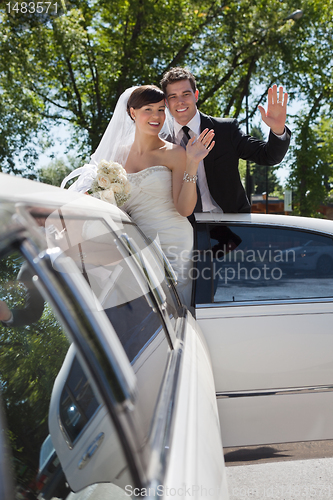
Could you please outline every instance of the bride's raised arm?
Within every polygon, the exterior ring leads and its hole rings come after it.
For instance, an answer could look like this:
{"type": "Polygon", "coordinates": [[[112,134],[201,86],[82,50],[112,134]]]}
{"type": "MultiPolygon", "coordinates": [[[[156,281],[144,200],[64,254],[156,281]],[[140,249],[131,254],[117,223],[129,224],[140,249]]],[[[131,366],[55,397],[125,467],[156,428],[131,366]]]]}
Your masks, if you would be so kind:
{"type": "Polygon", "coordinates": [[[178,148],[174,150],[174,156],[172,172],[173,190],[173,198],[176,209],[182,215],[187,217],[193,213],[197,200],[196,181],[197,183],[197,172],[199,164],[208,154],[215,145],[214,136],[214,130],[205,129],[198,137],[197,139],[193,138],[189,140],[186,149],[186,153],[183,148],[178,148]]]}

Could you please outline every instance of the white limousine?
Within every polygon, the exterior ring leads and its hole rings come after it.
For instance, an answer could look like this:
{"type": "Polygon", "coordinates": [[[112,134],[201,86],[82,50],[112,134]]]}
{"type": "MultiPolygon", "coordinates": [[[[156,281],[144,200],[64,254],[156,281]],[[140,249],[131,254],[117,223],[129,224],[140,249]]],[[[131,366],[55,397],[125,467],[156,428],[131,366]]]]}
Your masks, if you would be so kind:
{"type": "MultiPolygon", "coordinates": [[[[285,216],[246,214],[200,214],[196,216],[192,275],[193,283],[191,313],[180,303],[174,274],[169,264],[156,246],[149,241],[122,210],[93,198],[64,191],[57,188],[0,174],[0,247],[1,299],[11,310],[11,319],[0,326],[3,400],[14,460],[25,467],[25,472],[18,480],[20,485],[28,486],[43,441],[49,433],[71,492],[68,497],[97,499],[154,498],[200,498],[229,499],[222,448],[289,442],[333,439],[333,376],[332,293],[333,221],[285,216]]],[[[8,487],[9,474],[5,473],[0,488],[8,487]]],[[[34,486],[30,483],[30,493],[35,494],[34,486]]]]}

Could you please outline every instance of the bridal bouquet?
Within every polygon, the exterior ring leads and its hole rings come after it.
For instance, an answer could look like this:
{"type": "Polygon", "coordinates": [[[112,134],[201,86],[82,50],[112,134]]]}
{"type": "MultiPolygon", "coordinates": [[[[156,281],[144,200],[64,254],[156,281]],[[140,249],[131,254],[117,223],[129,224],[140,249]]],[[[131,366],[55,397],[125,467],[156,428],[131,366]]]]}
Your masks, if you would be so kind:
{"type": "Polygon", "coordinates": [[[127,178],[127,174],[124,168],[119,163],[102,160],[98,165],[97,170],[97,174],[91,187],[91,193],[98,198],[109,203],[117,205],[119,207],[123,205],[130,197],[131,187],[127,178]]]}

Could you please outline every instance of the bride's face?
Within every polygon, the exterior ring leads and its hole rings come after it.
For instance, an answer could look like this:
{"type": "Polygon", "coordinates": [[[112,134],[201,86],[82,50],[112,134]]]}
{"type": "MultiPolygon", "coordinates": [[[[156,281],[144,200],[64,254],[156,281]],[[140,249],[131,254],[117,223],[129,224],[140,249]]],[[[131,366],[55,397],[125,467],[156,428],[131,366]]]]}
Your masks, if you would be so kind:
{"type": "Polygon", "coordinates": [[[165,101],[161,100],[160,102],[156,103],[152,103],[145,105],[138,109],[130,108],[132,118],[135,120],[136,127],[146,133],[157,135],[160,131],[164,123],[165,119],[165,101]]]}

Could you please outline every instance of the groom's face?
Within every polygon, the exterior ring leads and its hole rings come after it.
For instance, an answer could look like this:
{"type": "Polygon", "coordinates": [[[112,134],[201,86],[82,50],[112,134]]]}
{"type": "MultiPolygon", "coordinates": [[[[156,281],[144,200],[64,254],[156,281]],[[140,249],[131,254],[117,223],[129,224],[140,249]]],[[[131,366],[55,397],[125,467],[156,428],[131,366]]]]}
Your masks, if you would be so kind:
{"type": "Polygon", "coordinates": [[[197,90],[194,92],[191,86],[190,81],[186,79],[187,80],[181,80],[167,85],[166,90],[166,100],[170,112],[177,122],[183,126],[187,124],[194,116],[197,110],[196,103],[198,99],[199,91],[197,90]]]}

